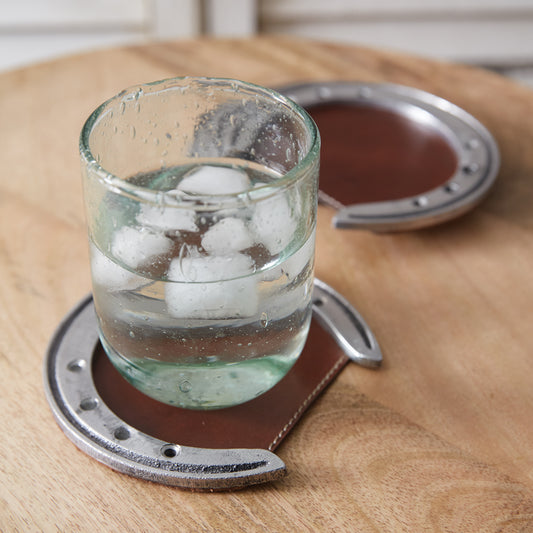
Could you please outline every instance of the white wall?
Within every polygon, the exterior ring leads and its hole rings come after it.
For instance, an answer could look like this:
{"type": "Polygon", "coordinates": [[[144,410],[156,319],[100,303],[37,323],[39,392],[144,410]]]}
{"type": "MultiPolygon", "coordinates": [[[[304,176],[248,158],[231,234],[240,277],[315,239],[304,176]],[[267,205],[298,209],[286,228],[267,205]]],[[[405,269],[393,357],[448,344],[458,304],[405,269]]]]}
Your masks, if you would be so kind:
{"type": "Polygon", "coordinates": [[[430,57],[493,65],[533,65],[533,0],[399,0],[0,0],[0,69],[11,68],[61,55],[103,47],[156,40],[186,38],[204,34],[219,36],[246,36],[256,32],[289,34],[325,40],[358,44],[415,53],[430,57]]]}
{"type": "Polygon", "coordinates": [[[340,42],[348,42],[414,53],[431,57],[476,63],[499,64],[533,63],[533,0],[427,0],[261,0],[260,5],[261,30],[270,33],[283,33],[340,42]]]}
{"type": "Polygon", "coordinates": [[[202,24],[201,15],[202,2],[198,0],[0,0],[0,70],[76,52],[111,46],[146,42],[159,39],[170,39],[194,37],[200,33],[202,24]]]}

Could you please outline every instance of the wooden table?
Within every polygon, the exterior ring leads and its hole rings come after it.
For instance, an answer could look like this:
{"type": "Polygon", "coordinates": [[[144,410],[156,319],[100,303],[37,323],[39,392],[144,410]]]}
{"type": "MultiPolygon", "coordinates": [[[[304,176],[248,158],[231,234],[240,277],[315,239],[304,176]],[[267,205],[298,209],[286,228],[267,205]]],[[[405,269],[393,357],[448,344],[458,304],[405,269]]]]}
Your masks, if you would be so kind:
{"type": "Polygon", "coordinates": [[[533,150],[533,92],[496,75],[481,70],[366,49],[279,38],[261,38],[244,41],[205,40],[169,43],[89,53],[0,75],[0,406],[0,530],[5,531],[377,531],[533,531],[533,150]],[[320,207],[316,275],[344,294],[360,310],[379,340],[386,360],[379,372],[350,365],[320,398],[278,451],[290,473],[281,481],[236,492],[209,494],[183,491],[118,474],[79,451],[57,427],[44,396],[41,369],[47,344],[60,319],[90,288],[77,144],[82,121],[100,102],[129,85],[179,75],[232,76],[272,87],[310,80],[359,80],[395,82],[427,90],[454,102],[480,119],[495,134],[503,159],[499,180],[487,200],[470,214],[448,224],[416,232],[381,235],[331,227],[332,209],[320,207]]]}

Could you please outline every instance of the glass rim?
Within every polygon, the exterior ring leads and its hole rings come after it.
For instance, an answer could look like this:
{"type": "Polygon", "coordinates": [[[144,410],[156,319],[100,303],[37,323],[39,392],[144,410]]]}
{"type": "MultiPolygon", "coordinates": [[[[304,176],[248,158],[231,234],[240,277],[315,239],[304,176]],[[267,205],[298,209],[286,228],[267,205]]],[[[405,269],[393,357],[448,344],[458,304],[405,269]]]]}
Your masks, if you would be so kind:
{"type": "MultiPolygon", "coordinates": [[[[270,196],[280,190],[287,188],[306,174],[305,170],[312,166],[320,153],[320,135],[317,125],[306,110],[288,97],[272,89],[252,83],[232,78],[218,77],[188,76],[166,78],[146,83],[131,86],[119,92],[102,103],[91,113],[82,126],[79,141],[79,150],[81,158],[87,169],[108,187],[121,194],[131,196],[140,201],[161,204],[163,198],[169,200],[168,204],[176,206],[193,202],[208,204],[212,202],[222,203],[245,196],[250,200],[249,194],[252,190],[255,196],[261,197],[270,196]],[[123,101],[129,95],[137,94],[145,88],[151,89],[170,84],[185,81],[195,83],[204,82],[237,86],[253,90],[275,99],[280,102],[302,119],[307,130],[310,134],[310,143],[305,155],[288,171],[272,182],[256,187],[251,187],[237,193],[205,194],[189,194],[177,195],[171,191],[156,190],[133,184],[106,170],[95,158],[89,146],[90,136],[98,120],[109,107],[116,102],[123,101]]],[[[167,89],[173,89],[171,84],[167,89]]]]}

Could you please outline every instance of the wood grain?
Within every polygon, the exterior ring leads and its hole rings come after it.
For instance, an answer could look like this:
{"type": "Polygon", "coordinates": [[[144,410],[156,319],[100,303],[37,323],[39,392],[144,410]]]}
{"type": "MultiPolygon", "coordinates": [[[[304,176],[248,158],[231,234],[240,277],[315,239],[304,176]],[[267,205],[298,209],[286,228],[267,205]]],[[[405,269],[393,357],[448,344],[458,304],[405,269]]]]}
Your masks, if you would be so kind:
{"type": "Polygon", "coordinates": [[[251,40],[206,40],[165,43],[80,55],[0,75],[0,280],[0,449],[0,530],[5,531],[227,531],[533,531],[532,350],[533,284],[530,273],[533,262],[533,156],[532,91],[485,71],[367,49],[280,38],[259,38],[251,40]],[[477,210],[455,222],[418,232],[384,235],[332,229],[330,208],[319,209],[317,275],[342,293],[359,308],[378,337],[385,356],[385,366],[377,372],[349,365],[278,450],[291,474],[280,482],[234,493],[196,494],[144,482],[114,472],[75,449],[55,424],[43,394],[41,367],[46,345],[60,319],[90,288],[86,238],[76,140],[85,117],[101,102],[129,85],[177,75],[202,75],[235,77],[273,87],[300,81],[343,79],[398,82],[441,95],[471,112],[493,132],[502,150],[502,171],[493,192],[477,210]]]}

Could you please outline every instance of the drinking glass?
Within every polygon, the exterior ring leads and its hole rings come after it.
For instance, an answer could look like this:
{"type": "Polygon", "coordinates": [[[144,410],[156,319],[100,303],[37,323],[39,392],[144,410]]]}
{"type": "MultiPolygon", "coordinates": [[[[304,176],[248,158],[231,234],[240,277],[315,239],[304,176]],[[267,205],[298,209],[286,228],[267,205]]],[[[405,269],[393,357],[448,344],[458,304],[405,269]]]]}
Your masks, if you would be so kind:
{"type": "Polygon", "coordinates": [[[310,325],[320,141],[316,126],[304,109],[272,90],[236,80],[209,78],[175,78],[126,89],[97,108],[83,126],[80,142],[85,205],[89,239],[93,295],[101,343],[114,366],[137,389],[162,402],[190,409],[215,409],[239,404],[262,394],[281,380],[300,356],[310,325]]]}

